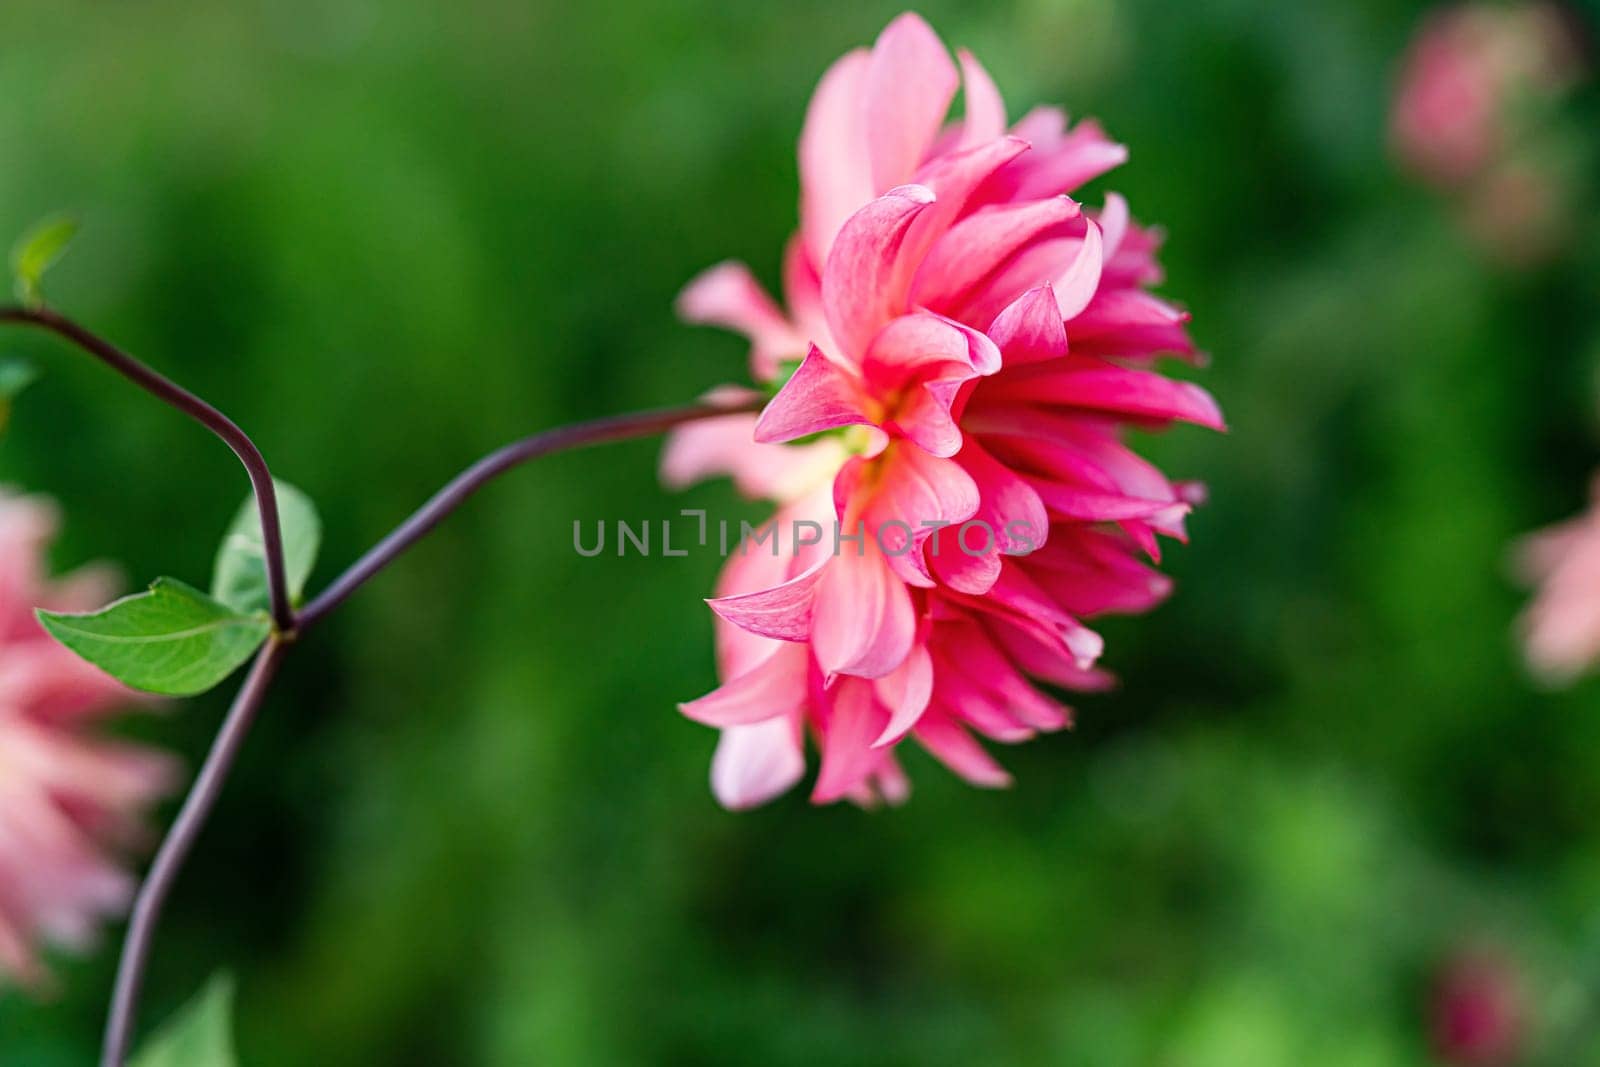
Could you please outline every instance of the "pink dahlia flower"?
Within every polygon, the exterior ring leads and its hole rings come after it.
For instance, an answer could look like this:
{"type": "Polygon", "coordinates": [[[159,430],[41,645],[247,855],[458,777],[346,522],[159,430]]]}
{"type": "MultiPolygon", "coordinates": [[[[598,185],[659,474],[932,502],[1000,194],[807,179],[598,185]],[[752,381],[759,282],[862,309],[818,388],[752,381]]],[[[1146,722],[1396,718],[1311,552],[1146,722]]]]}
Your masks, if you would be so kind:
{"type": "Polygon", "coordinates": [[[1546,683],[1554,685],[1569,683],[1600,659],[1600,478],[1592,491],[1594,502],[1586,514],[1525,537],[1515,551],[1517,569],[1528,582],[1537,584],[1539,590],[1519,623],[1524,650],[1530,669],[1546,683]]]}
{"type": "Polygon", "coordinates": [[[43,554],[57,524],[54,510],[40,499],[19,497],[0,490],[0,976],[35,987],[47,977],[37,955],[41,943],[79,950],[93,938],[98,921],[123,911],[134,886],[110,852],[138,844],[143,836],[140,814],[174,785],[177,769],[167,757],[133,746],[93,739],[89,728],[107,712],[130,701],[131,693],[51,640],[33,618],[35,606],[71,611],[89,610],[108,600],[110,582],[105,572],[89,569],[58,581],[47,581],[43,554]]]}
{"type": "Polygon", "coordinates": [[[805,735],[815,736],[822,755],[813,801],[897,802],[909,792],[895,749],[909,736],[960,775],[980,786],[1003,786],[1009,778],[973,735],[1008,744],[1069,725],[1071,712],[1032,683],[1092,691],[1110,680],[1095,665],[1102,642],[1083,620],[1108,612],[1143,612],[1166,596],[1170,583],[1152,569],[1159,534],[1179,538],[1198,490],[1169,480],[1124,444],[1124,427],[1159,428],[1181,420],[1221,429],[1219,410],[1204,390],[1151,369],[1157,355],[1195,356],[1182,311],[1150,294],[1158,236],[1134,223],[1119,196],[1090,211],[1066,195],[1124,161],[1126,152],[1091,121],[1071,126],[1059,111],[1039,108],[1011,126],[990,76],[964,51],[956,62],[922,19],[908,13],[890,23],[871,50],[847,53],[821,79],[800,137],[801,222],[784,261],[784,309],[766,295],[742,265],[720,264],[687,287],[679,307],[687,320],[735,328],[752,338],[751,375],[776,392],[760,416],[730,416],[680,430],[663,459],[669,483],[729,473],[743,492],[777,502],[776,534],[733,549],[711,605],[716,614],[720,689],[682,707],[688,717],[723,729],[711,774],[716,797],[734,809],[765,802],[803,776],[805,735]],[[947,122],[951,101],[964,86],[965,117],[947,122]]]}

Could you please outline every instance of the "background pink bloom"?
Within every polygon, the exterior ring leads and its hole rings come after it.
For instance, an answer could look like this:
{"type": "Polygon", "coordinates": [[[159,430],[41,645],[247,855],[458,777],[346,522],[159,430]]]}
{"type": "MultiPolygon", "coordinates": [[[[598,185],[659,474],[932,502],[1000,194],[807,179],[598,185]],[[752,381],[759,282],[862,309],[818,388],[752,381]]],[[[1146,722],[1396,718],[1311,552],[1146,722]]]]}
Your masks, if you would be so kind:
{"type": "Polygon", "coordinates": [[[101,919],[121,913],[134,886],[111,853],[143,843],[142,812],[174,786],[178,770],[168,757],[135,746],[94,739],[90,728],[110,711],[129,702],[132,694],[49,639],[33,618],[34,607],[86,611],[109,600],[112,584],[106,571],[88,569],[54,582],[47,578],[45,551],[57,525],[54,509],[40,498],[20,497],[0,490],[0,975],[34,986],[47,978],[37,952],[43,943],[76,950],[88,946],[101,919]]]}
{"type": "Polygon", "coordinates": [[[1515,549],[1515,563],[1523,579],[1537,585],[1537,593],[1518,624],[1529,667],[1548,684],[1567,684],[1600,659],[1600,482],[1596,483],[1592,505],[1585,514],[1527,536],[1515,549]]]}
{"type": "Polygon", "coordinates": [[[1420,29],[1405,59],[1391,118],[1391,144],[1406,169],[1434,187],[1460,195],[1463,223],[1476,240],[1514,266],[1541,260],[1561,244],[1564,229],[1573,224],[1573,202],[1582,180],[1556,111],[1584,72],[1574,22],[1552,3],[1514,5],[1468,4],[1435,11],[1420,29]]]}
{"type": "Polygon", "coordinates": [[[1518,1062],[1525,1052],[1527,1029],[1527,1008],[1522,978],[1517,966],[1500,952],[1474,950],[1461,953],[1446,961],[1434,980],[1430,995],[1430,1040],[1439,1061],[1458,1067],[1490,1067],[1518,1062]]]}
{"type": "Polygon", "coordinates": [[[1179,538],[1197,491],[1170,481],[1121,442],[1123,427],[1161,428],[1179,420],[1221,429],[1221,415],[1205,391],[1151,370],[1157,355],[1195,356],[1184,312],[1145,291],[1160,278],[1154,234],[1136,224],[1118,195],[1089,211],[1066,195],[1124,161],[1126,153],[1090,121],[1071,126],[1059,111],[1039,108],[1010,127],[993,81],[965,52],[956,62],[922,19],[906,14],[889,25],[871,50],[848,53],[822,77],[800,135],[801,223],[785,257],[783,311],[739,264],[719,264],[688,287],[679,305],[686,318],[747,332],[757,381],[787,376],[759,419],[721,420],[676,436],[663,461],[669,481],[728,472],[745,492],[777,500],[783,545],[730,558],[717,594],[720,689],[683,707],[688,716],[725,730],[712,770],[717,797],[733,808],[763,802],[800,779],[808,730],[822,749],[813,800],[900,801],[909,791],[893,747],[909,736],[974,785],[1001,786],[1010,780],[973,735],[1008,744],[1069,725],[1071,712],[1034,688],[1030,676],[1079,691],[1103,688],[1109,679],[1094,667],[1103,642],[1082,620],[1110,612],[1146,611],[1170,588],[1145,562],[1159,559],[1158,534],[1179,538]],[[830,532],[823,545],[801,546],[787,526],[799,518],[830,532]],[[834,523],[863,539],[833,552],[834,523]],[[964,85],[965,117],[947,124],[945,114],[964,85]]]}

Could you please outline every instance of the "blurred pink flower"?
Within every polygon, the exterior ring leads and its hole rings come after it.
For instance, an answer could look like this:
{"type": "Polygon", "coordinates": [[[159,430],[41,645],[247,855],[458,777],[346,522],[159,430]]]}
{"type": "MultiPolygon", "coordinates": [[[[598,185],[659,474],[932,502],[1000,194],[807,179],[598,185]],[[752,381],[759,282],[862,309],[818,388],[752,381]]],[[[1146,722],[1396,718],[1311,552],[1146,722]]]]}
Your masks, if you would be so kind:
{"type": "Polygon", "coordinates": [[[1591,491],[1593,502],[1585,514],[1525,537],[1515,549],[1515,563],[1523,579],[1538,586],[1535,598],[1522,617],[1519,627],[1529,667],[1547,684],[1567,684],[1600,659],[1600,478],[1591,491]]]}
{"type": "Polygon", "coordinates": [[[1490,1067],[1517,1062],[1522,1054],[1525,1034],[1525,1007],[1518,968],[1497,953],[1477,951],[1459,955],[1442,967],[1431,992],[1431,1043],[1440,1061],[1458,1067],[1490,1067]]]}
{"type": "Polygon", "coordinates": [[[1150,369],[1158,354],[1194,357],[1184,312],[1145,291],[1160,278],[1156,234],[1133,223],[1120,196],[1089,212],[1065,195],[1123,162],[1127,153],[1089,120],[1070,127],[1061,111],[1038,108],[1011,126],[989,74],[965,51],[954,61],[927,23],[907,13],[888,25],[871,51],[853,50],[830,67],[813,95],[800,141],[801,219],[785,257],[783,309],[738,264],[720,264],[689,285],[679,303],[686,319],[738,329],[752,338],[751,376],[779,389],[762,414],[702,422],[676,433],[663,460],[669,483],[731,473],[742,492],[778,503],[776,541],[733,550],[714,598],[721,688],[682,707],[687,715],[724,731],[711,771],[716,797],[735,809],[763,802],[793,786],[804,773],[804,737],[809,729],[822,749],[814,802],[901,800],[909,791],[894,746],[909,735],[958,774],[979,785],[1003,786],[1009,779],[971,734],[1011,743],[1070,724],[1070,711],[1034,688],[1029,676],[1074,690],[1102,689],[1110,679],[1094,667],[1102,642],[1081,620],[1103,613],[1145,611],[1167,595],[1169,583],[1139,558],[1158,559],[1157,534],[1180,538],[1197,489],[1170,481],[1122,443],[1122,427],[1160,428],[1179,420],[1221,429],[1221,414],[1205,391],[1150,369]],[[965,86],[965,117],[945,120],[956,91],[965,86]]]}
{"type": "Polygon", "coordinates": [[[1550,2],[1517,5],[1468,4],[1435,11],[1419,31],[1405,59],[1391,118],[1391,143],[1403,166],[1428,184],[1460,195],[1464,223],[1475,239],[1514,266],[1528,265],[1555,250],[1570,219],[1571,186],[1578,180],[1561,145],[1554,111],[1584,71],[1571,19],[1550,2]]]}
{"type": "Polygon", "coordinates": [[[1571,85],[1579,71],[1578,53],[1565,17],[1551,4],[1535,3],[1518,5],[1469,4],[1434,11],[1418,33],[1405,60],[1392,118],[1393,143],[1402,160],[1419,176],[1445,187],[1465,183],[1512,149],[1532,103],[1557,97],[1571,85]]]}
{"type": "Polygon", "coordinates": [[[36,987],[47,977],[37,953],[43,943],[80,950],[92,940],[98,920],[121,913],[128,903],[133,883],[110,856],[111,851],[139,845],[142,837],[141,813],[174,786],[178,771],[170,758],[135,746],[92,739],[89,728],[109,711],[129,703],[132,693],[50,640],[34,619],[35,606],[78,612],[96,607],[110,598],[110,575],[92,568],[52,583],[45,572],[45,550],[57,526],[54,508],[38,498],[14,496],[0,488],[0,976],[36,987]]]}

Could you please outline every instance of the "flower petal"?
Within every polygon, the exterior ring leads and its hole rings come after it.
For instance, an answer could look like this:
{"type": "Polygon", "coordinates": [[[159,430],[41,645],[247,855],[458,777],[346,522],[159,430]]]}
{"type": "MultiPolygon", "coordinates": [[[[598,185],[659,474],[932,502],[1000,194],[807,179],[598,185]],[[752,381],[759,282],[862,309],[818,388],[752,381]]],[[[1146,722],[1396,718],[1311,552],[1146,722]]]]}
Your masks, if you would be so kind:
{"type": "Polygon", "coordinates": [[[986,788],[1006,788],[1012,784],[1011,776],[969,735],[965,729],[946,714],[931,712],[925,714],[913,730],[914,736],[931,754],[955,773],[974,785],[986,788]]]}
{"type": "Polygon", "coordinates": [[[798,154],[801,190],[801,225],[810,259],[817,264],[825,263],[835,237],[847,218],[875,195],[866,153],[867,136],[862,100],[870,58],[866,49],[856,49],[837,60],[823,76],[811,98],[799,142],[798,154]]]}
{"type": "Polygon", "coordinates": [[[865,113],[868,158],[874,189],[886,189],[909,180],[937,137],[961,79],[942,41],[927,23],[913,12],[895,18],[875,41],[865,79],[865,113]]]}
{"type": "Polygon", "coordinates": [[[872,424],[865,410],[859,388],[853,376],[813,345],[799,367],[762,411],[754,429],[754,440],[763,443],[783,442],[848,425],[872,424]]]}
{"type": "Polygon", "coordinates": [[[751,669],[725,683],[705,696],[679,705],[679,710],[689,719],[709,725],[723,727],[747,724],[799,713],[806,703],[808,658],[804,645],[790,643],[781,643],[774,646],[771,655],[751,669]]]}
{"type": "Polygon", "coordinates": [[[969,291],[1031,243],[1052,230],[1079,217],[1081,210],[1077,203],[1063,196],[1041,200],[983,208],[961,220],[933,245],[919,267],[911,290],[915,302],[938,310],[960,305],[969,291]]]}
{"type": "Polygon", "coordinates": [[[711,764],[711,786],[716,799],[728,810],[742,810],[761,805],[792,788],[804,775],[805,763],[801,738],[794,722],[782,718],[724,729],[711,764]]]}
{"type": "Polygon", "coordinates": [[[1027,291],[999,314],[986,332],[1002,353],[1004,366],[1013,366],[1065,357],[1069,351],[1068,338],[1058,301],[1051,285],[1044,285],[1027,291]]]}
{"type": "Polygon", "coordinates": [[[816,659],[826,675],[846,674],[867,678],[882,677],[900,666],[912,647],[915,630],[912,602],[905,584],[891,569],[868,532],[861,551],[847,544],[824,566],[816,590],[810,637],[816,659]]]}
{"type": "Polygon", "coordinates": [[[839,356],[852,363],[858,361],[878,331],[895,316],[906,311],[906,291],[895,282],[906,237],[914,220],[936,200],[933,193],[924,186],[901,186],[866,204],[845,222],[830,253],[822,276],[823,305],[830,331],[842,349],[839,356]]]}
{"type": "Polygon", "coordinates": [[[961,146],[966,147],[992,140],[1004,134],[1006,126],[1006,114],[1003,100],[989,73],[967,49],[960,49],[957,54],[960,67],[965,98],[965,115],[962,125],[961,146]]]}
{"type": "Polygon", "coordinates": [[[872,685],[857,679],[845,679],[830,690],[830,705],[822,731],[822,758],[817,781],[810,800],[816,804],[831,803],[856,790],[876,769],[883,754],[873,747],[873,740],[880,735],[888,718],[888,713],[875,702],[872,685]]]}
{"type": "Polygon", "coordinates": [[[877,698],[890,712],[889,720],[872,746],[879,749],[897,742],[913,727],[929,704],[933,692],[934,680],[932,660],[925,644],[918,643],[899,668],[874,683],[877,698]]]}

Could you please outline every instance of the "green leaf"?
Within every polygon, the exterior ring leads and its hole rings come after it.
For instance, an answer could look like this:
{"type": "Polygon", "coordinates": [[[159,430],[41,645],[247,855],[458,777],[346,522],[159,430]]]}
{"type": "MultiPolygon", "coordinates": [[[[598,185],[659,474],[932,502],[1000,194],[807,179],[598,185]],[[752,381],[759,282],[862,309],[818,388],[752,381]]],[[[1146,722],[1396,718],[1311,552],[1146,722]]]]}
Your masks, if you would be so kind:
{"type": "Polygon", "coordinates": [[[78,228],[78,221],[70,215],[56,215],[42,220],[26,231],[13,247],[11,255],[11,267],[14,274],[17,298],[27,305],[36,306],[42,302],[41,282],[44,274],[64,255],[78,228]]]}
{"type": "Polygon", "coordinates": [[[99,611],[86,614],[58,614],[40,609],[36,615],[53,638],[81,657],[133,688],[164,695],[187,696],[207,691],[227,677],[259,647],[272,628],[265,612],[242,614],[177,580],[161,577],[146,592],[126,597],[99,611]]]}
{"type": "MultiPolygon", "coordinates": [[[[270,602],[259,512],[252,494],[244,503],[226,533],[216,557],[211,592],[213,598],[239,612],[253,612],[267,609],[270,602]]],[[[305,494],[285,481],[274,480],[284,546],[286,577],[291,600],[298,603],[316,559],[321,533],[320,520],[313,504],[305,494]]]]}
{"type": "Polygon", "coordinates": [[[130,1062],[129,1067],[237,1067],[232,1030],[234,983],[231,976],[220,973],[213,976],[199,993],[156,1031],[130,1062]]]}

